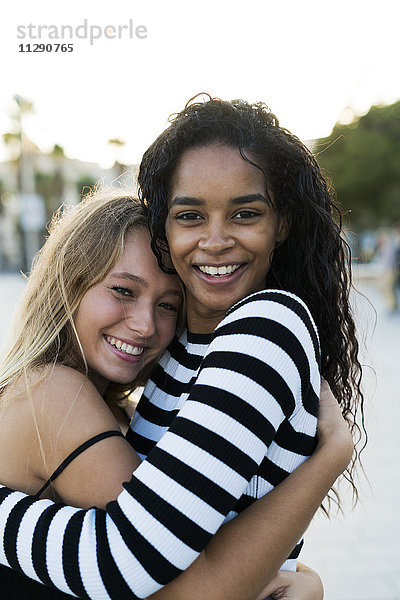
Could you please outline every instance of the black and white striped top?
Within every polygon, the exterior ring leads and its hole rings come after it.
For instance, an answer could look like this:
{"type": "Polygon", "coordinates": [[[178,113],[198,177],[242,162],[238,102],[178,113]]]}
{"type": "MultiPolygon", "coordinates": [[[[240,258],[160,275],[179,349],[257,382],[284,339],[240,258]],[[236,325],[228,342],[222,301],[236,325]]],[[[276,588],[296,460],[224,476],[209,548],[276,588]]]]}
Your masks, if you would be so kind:
{"type": "Polygon", "coordinates": [[[155,592],[189,566],[225,519],[233,516],[255,498],[270,490],[311,453],[315,443],[319,388],[319,347],[316,328],[304,303],[290,293],[269,290],[254,294],[231,308],[210,339],[195,339],[196,353],[191,352],[192,336],[174,342],[148,386],[137,419],[135,443],[147,456],[116,501],[109,503],[105,512],[98,509],[81,510],[29,497],[0,487],[0,563],[19,569],[34,578],[84,598],[143,598],[155,592]],[[168,430],[171,417],[178,408],[178,413],[168,430]],[[198,353],[202,341],[205,347],[198,353]]]}

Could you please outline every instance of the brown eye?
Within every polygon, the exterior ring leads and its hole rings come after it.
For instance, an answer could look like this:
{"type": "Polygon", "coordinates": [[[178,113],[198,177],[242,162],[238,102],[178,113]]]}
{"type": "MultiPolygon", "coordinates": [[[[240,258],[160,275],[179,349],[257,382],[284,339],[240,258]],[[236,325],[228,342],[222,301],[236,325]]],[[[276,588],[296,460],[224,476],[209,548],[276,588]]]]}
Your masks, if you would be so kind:
{"type": "Polygon", "coordinates": [[[249,210],[243,210],[237,213],[236,212],[235,218],[243,219],[247,219],[252,218],[259,216],[259,213],[249,210]]]}
{"type": "Polygon", "coordinates": [[[179,213],[178,215],[176,215],[175,219],[179,220],[190,221],[188,220],[193,221],[201,218],[201,216],[196,213],[192,212],[187,212],[183,213],[179,213]]]}

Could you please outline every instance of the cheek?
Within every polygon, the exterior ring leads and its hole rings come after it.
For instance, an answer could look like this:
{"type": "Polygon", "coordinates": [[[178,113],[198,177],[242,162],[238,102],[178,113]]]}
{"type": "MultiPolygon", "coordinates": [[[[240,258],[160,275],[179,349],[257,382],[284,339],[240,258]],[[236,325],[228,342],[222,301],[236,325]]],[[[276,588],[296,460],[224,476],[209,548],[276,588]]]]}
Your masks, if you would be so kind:
{"type": "Polygon", "coordinates": [[[91,325],[90,318],[90,312],[86,309],[86,305],[82,301],[74,316],[74,323],[78,336],[81,341],[87,335],[88,329],[91,325]]]}
{"type": "Polygon", "coordinates": [[[123,300],[110,294],[105,294],[100,297],[96,298],[96,304],[92,308],[93,312],[99,317],[107,318],[110,316],[118,314],[123,314],[125,311],[125,305],[123,300]]]}
{"type": "Polygon", "coordinates": [[[89,333],[95,334],[101,329],[114,324],[125,319],[125,311],[123,303],[111,299],[101,298],[97,298],[95,302],[88,306],[82,307],[85,309],[78,312],[78,323],[89,333]]]}
{"type": "Polygon", "coordinates": [[[165,347],[169,344],[172,339],[174,335],[176,330],[177,318],[171,318],[160,318],[157,322],[157,329],[159,341],[160,346],[165,346],[165,347]]]}
{"type": "Polygon", "coordinates": [[[254,253],[262,257],[270,256],[274,249],[277,241],[277,229],[273,225],[269,225],[258,232],[254,235],[249,238],[249,244],[253,245],[254,253]]]}
{"type": "Polygon", "coordinates": [[[181,228],[179,229],[171,227],[166,230],[166,235],[171,257],[175,257],[176,259],[180,259],[184,258],[186,252],[191,248],[197,244],[197,235],[194,230],[187,229],[181,228]]]}

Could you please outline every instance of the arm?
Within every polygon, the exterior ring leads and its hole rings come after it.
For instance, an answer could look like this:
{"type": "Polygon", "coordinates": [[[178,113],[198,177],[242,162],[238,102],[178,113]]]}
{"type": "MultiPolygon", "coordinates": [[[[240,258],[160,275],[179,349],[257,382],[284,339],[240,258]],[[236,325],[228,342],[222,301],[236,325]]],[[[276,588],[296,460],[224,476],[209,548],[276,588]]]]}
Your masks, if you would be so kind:
{"type": "Polygon", "coordinates": [[[275,596],[294,600],[321,600],[323,596],[322,584],[317,574],[303,565],[299,565],[299,573],[277,572],[284,559],[301,536],[337,477],[343,472],[351,458],[354,448],[350,432],[341,414],[341,410],[327,383],[323,382],[321,388],[320,418],[318,424],[319,443],[313,455],[273,490],[219,530],[194,564],[178,578],[154,595],[154,600],[183,600],[190,599],[224,600],[228,597],[233,600],[262,598],[283,587],[283,596],[275,596]]]}
{"type": "MultiPolygon", "coordinates": [[[[324,451],[317,450],[314,456],[301,466],[274,490],[255,503],[231,522],[220,529],[194,564],[185,572],[152,597],[156,600],[184,600],[189,597],[193,600],[224,600],[228,597],[233,600],[264,598],[275,590],[284,587],[286,595],[281,597],[299,600],[318,600],[322,598],[320,579],[307,569],[302,573],[280,572],[274,581],[274,576],[285,558],[302,534],[307,525],[334,481],[333,467],[331,450],[326,447],[324,451]],[[288,494],[292,494],[292,506],[288,507],[288,494]],[[303,503],[300,507],[296,499],[303,503]],[[285,512],[289,507],[293,512],[285,512]]],[[[345,469],[343,460],[341,469],[345,469]]]]}
{"type": "Polygon", "coordinates": [[[340,408],[327,383],[322,379],[318,431],[319,443],[313,455],[277,487],[219,530],[208,544],[205,551],[184,573],[153,596],[154,600],[185,600],[189,597],[193,600],[224,600],[228,597],[233,600],[247,598],[261,600],[269,596],[290,600],[323,600],[323,584],[315,571],[299,563],[297,573],[280,571],[276,572],[283,560],[276,557],[270,546],[274,544],[275,551],[279,552],[280,542],[288,545],[282,556],[286,556],[307,527],[310,520],[337,477],[344,471],[351,458],[354,448],[350,432],[342,416],[340,408]],[[273,564],[274,557],[278,562],[273,564]]]}
{"type": "MultiPolygon", "coordinates": [[[[1,489],[0,534],[4,532],[5,556],[0,556],[2,562],[24,570],[28,575],[38,578],[30,557],[33,552],[34,562],[38,554],[37,548],[47,548],[48,560],[45,580],[68,592],[96,597],[105,586],[112,598],[132,591],[145,597],[176,577],[193,562],[243,491],[265,453],[265,449],[271,438],[271,428],[262,428],[261,437],[249,431],[253,443],[250,456],[235,444],[236,431],[232,431],[232,419],[220,410],[218,394],[214,402],[211,394],[205,401],[190,397],[171,429],[136,472],[116,501],[108,504],[106,512],[95,509],[84,511],[27,498],[23,495],[1,489]],[[211,408],[211,429],[217,424],[225,460],[214,456],[216,436],[204,426],[198,426],[211,408]],[[193,443],[200,432],[202,448],[193,443]],[[63,548],[70,562],[63,565],[63,548]],[[15,555],[16,545],[22,550],[15,555]]],[[[282,507],[271,519],[269,547],[273,576],[285,556],[296,543],[321,499],[321,488],[318,488],[318,500],[311,507],[300,488],[298,499],[284,495],[282,507]],[[286,526],[283,515],[291,515],[286,526]]],[[[247,413],[253,398],[252,392],[243,400],[237,398],[239,413],[247,413]]],[[[323,496],[330,487],[323,475],[315,483],[325,484],[323,496]]],[[[263,419],[262,405],[257,404],[252,407],[263,419]]],[[[323,452],[322,459],[325,470],[327,458],[323,452]]],[[[214,353],[211,343],[209,357],[214,353]]]]}

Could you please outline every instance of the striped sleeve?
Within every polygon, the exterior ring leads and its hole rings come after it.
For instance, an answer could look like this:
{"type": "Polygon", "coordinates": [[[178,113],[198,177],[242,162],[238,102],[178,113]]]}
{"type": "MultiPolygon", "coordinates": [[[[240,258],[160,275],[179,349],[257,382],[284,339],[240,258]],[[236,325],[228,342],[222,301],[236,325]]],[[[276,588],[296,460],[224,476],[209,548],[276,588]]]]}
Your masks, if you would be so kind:
{"type": "Polygon", "coordinates": [[[308,310],[295,296],[281,292],[261,292],[244,300],[231,310],[216,330],[188,398],[169,429],[134,473],[117,500],[109,503],[105,511],[95,508],[83,510],[32,498],[4,487],[0,487],[0,562],[60,590],[84,598],[146,598],[176,577],[193,562],[240,497],[260,464],[281,423],[295,413],[305,387],[317,396],[318,362],[318,337],[308,310]]]}

